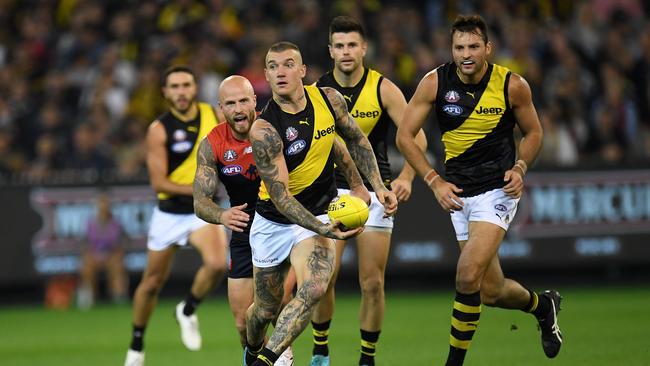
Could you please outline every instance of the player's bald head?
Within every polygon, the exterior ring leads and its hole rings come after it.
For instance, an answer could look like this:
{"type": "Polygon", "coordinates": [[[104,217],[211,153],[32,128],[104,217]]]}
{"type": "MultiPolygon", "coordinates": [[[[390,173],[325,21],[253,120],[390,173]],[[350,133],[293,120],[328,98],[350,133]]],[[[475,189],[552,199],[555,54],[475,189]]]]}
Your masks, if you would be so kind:
{"type": "Polygon", "coordinates": [[[219,88],[219,96],[220,102],[223,102],[225,97],[230,94],[234,91],[245,94],[250,95],[252,98],[254,95],[254,89],[252,85],[248,79],[242,76],[238,75],[232,75],[223,80],[219,88]]]}

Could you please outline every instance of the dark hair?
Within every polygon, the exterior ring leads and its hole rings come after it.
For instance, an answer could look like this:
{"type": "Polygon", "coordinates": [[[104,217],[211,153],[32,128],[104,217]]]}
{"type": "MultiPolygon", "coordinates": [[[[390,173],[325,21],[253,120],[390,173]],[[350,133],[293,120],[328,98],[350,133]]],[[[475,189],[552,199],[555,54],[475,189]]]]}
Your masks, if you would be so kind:
{"type": "Polygon", "coordinates": [[[355,19],[349,16],[336,16],[332,21],[329,28],[329,32],[330,44],[331,42],[331,37],[333,33],[345,33],[358,32],[364,40],[365,38],[365,33],[363,28],[361,24],[355,19]]]}
{"type": "Polygon", "coordinates": [[[488,28],[486,23],[481,16],[477,15],[469,15],[467,16],[459,15],[455,20],[451,27],[451,31],[450,35],[453,41],[453,36],[455,32],[460,32],[465,33],[467,32],[476,34],[482,37],[482,38],[487,45],[488,39],[488,28]]]}
{"type": "Polygon", "coordinates": [[[299,47],[295,44],[291,42],[287,41],[282,41],[274,44],[270,47],[267,53],[273,52],[276,53],[282,52],[290,49],[295,50],[299,53],[300,53],[300,51],[299,47]]]}
{"type": "Polygon", "coordinates": [[[268,58],[268,54],[272,52],[277,53],[282,52],[288,50],[295,50],[299,54],[301,62],[302,60],[302,56],[299,47],[295,44],[291,42],[287,41],[282,41],[274,44],[269,48],[265,57],[265,65],[268,58]]]}
{"type": "Polygon", "coordinates": [[[193,70],[188,67],[189,66],[179,65],[175,65],[168,67],[164,72],[161,81],[162,86],[165,87],[167,84],[167,80],[170,74],[178,72],[181,72],[189,74],[193,77],[193,78],[196,83],[196,76],[193,71],[193,70]]]}

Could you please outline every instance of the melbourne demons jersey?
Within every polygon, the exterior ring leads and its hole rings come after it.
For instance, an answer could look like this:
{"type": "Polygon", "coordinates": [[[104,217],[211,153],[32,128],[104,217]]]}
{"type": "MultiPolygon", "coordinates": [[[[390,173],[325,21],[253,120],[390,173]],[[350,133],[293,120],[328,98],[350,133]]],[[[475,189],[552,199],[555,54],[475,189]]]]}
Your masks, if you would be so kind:
{"type": "MultiPolygon", "coordinates": [[[[248,204],[244,211],[253,217],[260,184],[260,180],[253,157],[251,143],[247,140],[239,140],[234,136],[230,127],[227,123],[221,123],[214,128],[207,136],[209,142],[216,162],[216,167],[219,179],[225,187],[230,199],[230,203],[231,207],[241,205],[245,203],[248,204]]],[[[244,230],[243,234],[247,237],[250,230],[250,224],[244,230]]],[[[233,232],[234,236],[242,233],[233,232]]]]}
{"type": "Polygon", "coordinates": [[[464,190],[460,195],[465,197],[479,194],[506,185],[503,179],[505,171],[511,168],[515,160],[515,148],[513,134],[515,123],[514,115],[508,101],[508,84],[511,73],[507,68],[494,64],[488,64],[486,73],[478,84],[465,84],[460,79],[456,66],[452,61],[437,68],[438,85],[435,109],[445,149],[445,161],[446,179],[464,190]]]}
{"type": "MultiPolygon", "coordinates": [[[[349,111],[370,142],[374,152],[378,165],[381,177],[385,185],[389,187],[391,180],[391,173],[387,153],[387,135],[391,120],[382,103],[381,99],[380,88],[383,76],[375,70],[365,68],[363,76],[359,82],[354,87],[342,87],[335,79],[332,71],[325,74],[318,80],[317,87],[332,87],[341,93],[346,101],[349,111]]],[[[336,168],[336,183],[339,188],[349,189],[348,183],[341,172],[336,168]]],[[[364,184],[370,191],[374,190],[364,176],[364,184]]]]}
{"type": "MultiPolygon", "coordinates": [[[[166,145],[168,157],[168,177],[172,182],[182,185],[192,185],[197,167],[196,158],[198,147],[198,142],[206,136],[217,124],[217,119],[211,106],[205,103],[198,103],[199,111],[195,119],[187,122],[180,121],[173,113],[168,112],[158,118],[166,130],[166,145]]],[[[164,212],[175,213],[193,213],[193,196],[174,195],[158,192],[159,209],[164,212]]]]}
{"type": "MultiPolygon", "coordinates": [[[[335,139],[335,115],[333,109],[322,90],[314,86],[305,86],[306,108],[300,112],[293,114],[283,111],[273,99],[269,100],[259,117],[271,124],[282,138],[284,158],[289,172],[288,190],[305,208],[315,215],[325,214],[329,203],[337,194],[334,175],[333,151],[332,147],[335,139]]],[[[279,223],[287,224],[291,222],[277,210],[270,198],[267,188],[262,180],[260,188],[256,211],[267,219],[279,223]]]]}

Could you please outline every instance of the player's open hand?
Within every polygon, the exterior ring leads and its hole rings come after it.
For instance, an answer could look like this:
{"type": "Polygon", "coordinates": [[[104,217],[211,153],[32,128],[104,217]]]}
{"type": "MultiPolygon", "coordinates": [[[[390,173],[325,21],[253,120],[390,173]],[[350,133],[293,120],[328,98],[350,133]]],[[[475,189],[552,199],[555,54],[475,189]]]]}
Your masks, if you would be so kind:
{"type": "Polygon", "coordinates": [[[459,188],[454,184],[446,181],[440,176],[431,183],[430,188],[433,192],[439,204],[445,211],[450,212],[457,211],[461,210],[464,204],[462,200],[456,195],[464,190],[459,188]]]}
{"type": "Polygon", "coordinates": [[[412,190],[412,181],[407,179],[397,178],[391,182],[391,186],[392,192],[394,192],[399,202],[406,202],[410,197],[412,190]]]}
{"type": "Polygon", "coordinates": [[[384,218],[394,215],[397,210],[398,203],[396,195],[392,192],[387,189],[383,189],[375,192],[379,201],[384,207],[384,218]]]}
{"type": "Polygon", "coordinates": [[[243,229],[247,227],[250,217],[247,213],[242,210],[247,207],[247,203],[237,206],[232,207],[224,211],[221,215],[220,222],[226,227],[234,231],[239,232],[243,232],[243,229]]]}
{"type": "Polygon", "coordinates": [[[504,192],[509,196],[513,198],[520,198],[522,194],[523,190],[523,178],[521,174],[518,170],[514,169],[510,169],[505,172],[504,177],[504,181],[508,183],[503,187],[504,192]]]}
{"type": "Polygon", "coordinates": [[[329,238],[341,240],[345,240],[351,238],[360,234],[364,230],[364,226],[354,229],[347,229],[339,220],[335,220],[326,225],[326,231],[322,234],[329,238]]]}
{"type": "Polygon", "coordinates": [[[353,196],[360,198],[369,206],[370,206],[371,201],[371,197],[369,192],[367,188],[362,184],[350,189],[350,194],[353,196]]]}

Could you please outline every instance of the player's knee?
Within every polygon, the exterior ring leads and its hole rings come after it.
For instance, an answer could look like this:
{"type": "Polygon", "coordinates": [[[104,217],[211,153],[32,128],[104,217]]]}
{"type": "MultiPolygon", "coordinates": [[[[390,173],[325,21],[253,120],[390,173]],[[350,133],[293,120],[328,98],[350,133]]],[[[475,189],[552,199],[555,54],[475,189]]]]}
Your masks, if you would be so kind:
{"type": "Polygon", "coordinates": [[[461,292],[465,293],[478,291],[480,288],[480,283],[483,272],[477,266],[473,265],[463,265],[459,264],[457,271],[456,278],[456,289],[461,292]]]}
{"type": "Polygon", "coordinates": [[[165,279],[162,275],[151,275],[146,278],[141,282],[139,286],[144,293],[149,297],[153,297],[157,295],[160,291],[164,283],[165,279]]]}
{"type": "Polygon", "coordinates": [[[213,259],[208,259],[204,260],[203,267],[213,276],[219,276],[223,274],[225,272],[226,268],[226,262],[222,261],[215,258],[213,259]]]}
{"type": "Polygon", "coordinates": [[[306,281],[301,287],[297,293],[297,297],[301,297],[305,303],[309,306],[315,306],[326,293],[328,287],[328,283],[324,281],[316,281],[312,280],[310,281],[306,281]]]}
{"type": "Polygon", "coordinates": [[[371,277],[367,278],[364,278],[360,283],[361,290],[363,295],[367,297],[372,297],[370,298],[379,297],[383,293],[384,287],[384,282],[382,278],[378,277],[371,277]]]}

